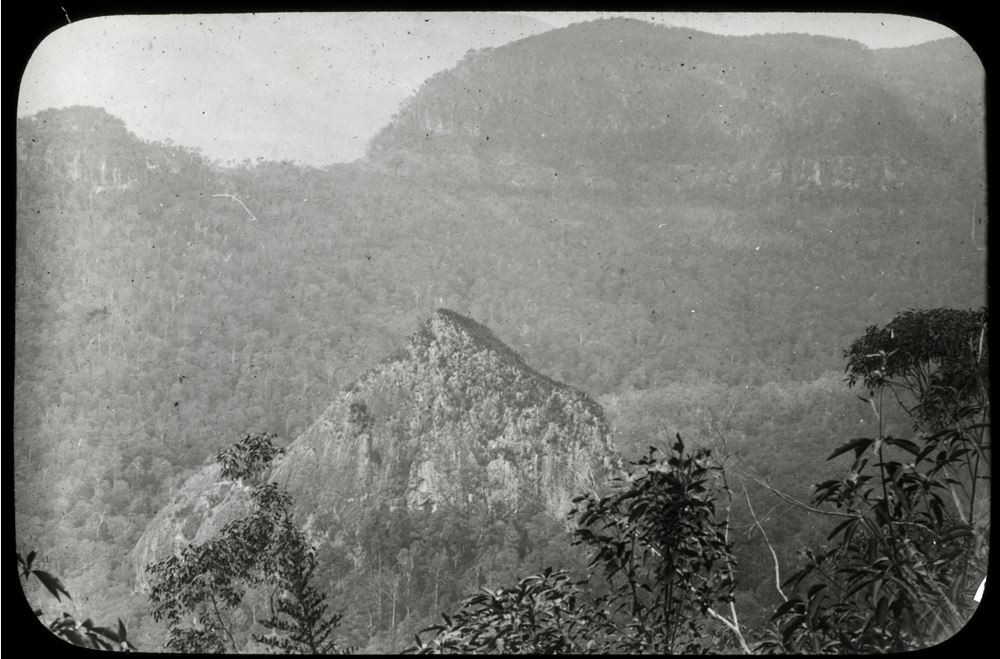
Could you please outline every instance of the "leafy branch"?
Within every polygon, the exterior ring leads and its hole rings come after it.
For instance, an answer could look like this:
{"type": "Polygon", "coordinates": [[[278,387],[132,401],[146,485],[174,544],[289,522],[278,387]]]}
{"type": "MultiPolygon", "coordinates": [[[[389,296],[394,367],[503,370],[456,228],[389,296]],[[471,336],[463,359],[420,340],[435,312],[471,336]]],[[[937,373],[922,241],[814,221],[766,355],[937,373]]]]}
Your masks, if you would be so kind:
{"type": "MultiPolygon", "coordinates": [[[[77,646],[99,650],[122,651],[127,652],[137,649],[128,639],[126,625],[118,618],[117,629],[95,625],[89,617],[80,623],[76,617],[65,611],[61,616],[53,618],[47,625],[48,629],[57,636],[77,646]]],[[[58,577],[49,572],[33,568],[37,552],[32,550],[25,558],[17,551],[17,561],[19,568],[19,573],[24,585],[34,576],[57,601],[61,601],[61,596],[72,599],[58,577]]],[[[40,618],[43,614],[42,609],[34,609],[34,614],[40,618]]]]}
{"type": "Polygon", "coordinates": [[[201,545],[188,545],[181,553],[148,566],[146,571],[151,575],[150,592],[154,619],[168,621],[171,635],[165,646],[179,652],[239,652],[242,648],[232,624],[223,612],[239,607],[250,590],[259,586],[269,587],[279,601],[263,624],[272,630],[272,634],[251,633],[251,638],[276,650],[288,653],[342,653],[350,650],[336,646],[333,634],[341,619],[340,614],[328,615],[326,597],[311,584],[316,565],[315,552],[293,521],[291,497],[276,485],[265,481],[266,474],[274,458],[284,452],[272,445],[272,435],[248,435],[235,445],[220,451],[217,456],[224,477],[257,484],[250,492],[251,506],[249,513],[226,524],[218,534],[201,545]],[[182,626],[181,620],[193,613],[193,626],[182,626]]]}

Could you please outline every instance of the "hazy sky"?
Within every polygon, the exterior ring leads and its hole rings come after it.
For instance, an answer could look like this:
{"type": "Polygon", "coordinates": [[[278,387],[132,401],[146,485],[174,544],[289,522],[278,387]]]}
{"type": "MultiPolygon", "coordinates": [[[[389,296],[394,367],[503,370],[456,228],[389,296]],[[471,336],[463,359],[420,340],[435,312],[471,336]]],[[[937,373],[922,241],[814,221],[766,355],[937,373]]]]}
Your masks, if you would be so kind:
{"type": "Polygon", "coordinates": [[[349,161],[362,156],[368,140],[391,119],[403,100],[433,73],[453,66],[470,49],[499,45],[570,23],[612,15],[624,15],[659,23],[725,34],[800,32],[854,39],[874,48],[903,46],[956,35],[944,26],[920,19],[882,14],[749,14],[669,13],[486,12],[480,13],[371,13],[120,16],[89,19],[67,25],[48,36],[36,50],[24,73],[18,99],[18,116],[27,116],[47,107],[98,105],[124,120],[129,129],[144,140],[165,140],[202,149],[207,156],[224,160],[287,159],[318,165],[349,161]]]}
{"type": "Polygon", "coordinates": [[[952,30],[940,24],[918,18],[898,15],[871,13],[843,13],[839,14],[776,12],[761,13],[741,12],[678,12],[666,13],[644,12],[524,12],[521,14],[545,22],[557,27],[600,16],[624,16],[660,24],[682,27],[720,34],[735,35],[798,32],[856,40],[871,48],[890,48],[908,46],[931,40],[956,36],[952,30]]]}

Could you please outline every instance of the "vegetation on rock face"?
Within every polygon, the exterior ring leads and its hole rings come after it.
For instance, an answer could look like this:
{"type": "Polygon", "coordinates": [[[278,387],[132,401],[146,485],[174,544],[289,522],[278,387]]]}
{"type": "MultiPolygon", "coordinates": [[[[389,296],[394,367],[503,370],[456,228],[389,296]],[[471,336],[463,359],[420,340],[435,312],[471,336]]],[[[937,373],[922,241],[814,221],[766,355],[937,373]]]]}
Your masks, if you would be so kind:
{"type": "Polygon", "coordinates": [[[215,460],[221,467],[220,475],[224,478],[232,480],[245,480],[258,486],[268,474],[271,465],[275,458],[284,454],[285,449],[274,446],[273,442],[276,436],[263,434],[247,435],[240,441],[227,448],[219,450],[215,460]]]}
{"type": "Polygon", "coordinates": [[[571,580],[565,571],[548,568],[541,574],[524,578],[514,587],[488,590],[467,599],[453,616],[444,615],[444,623],[427,628],[435,634],[427,641],[419,639],[409,650],[422,653],[541,652],[632,653],[698,653],[718,651],[718,641],[705,628],[714,626],[715,607],[732,603],[736,564],[728,537],[728,524],[714,503],[722,488],[721,467],[711,461],[710,451],[702,449],[687,453],[679,435],[667,455],[661,458],[654,447],[616,479],[608,495],[588,494],[578,497],[572,516],[576,524],[574,543],[587,549],[590,571],[585,579],[571,580]]]}
{"type": "MultiPolygon", "coordinates": [[[[821,459],[848,437],[908,437],[913,419],[887,404],[876,419],[842,386],[840,352],[868,323],[885,321],[899,308],[978,307],[984,303],[985,237],[981,69],[958,38],[889,53],[807,36],[727,38],[611,20],[480,53],[427,86],[374,145],[367,161],[315,169],[273,161],[223,168],[178,145],[142,143],[106,111],[81,107],[47,111],[18,121],[13,448],[18,546],[43,548],[47,566],[95,620],[123,619],[137,645],[160,648],[166,632],[154,620],[136,566],[174,542],[201,544],[246,509],[253,483],[224,482],[200,468],[241,428],[293,438],[309,428],[345,384],[355,381],[441,305],[481,320],[536,369],[586,391],[605,408],[610,440],[627,459],[639,459],[652,441],[666,451],[676,430],[695,448],[724,442],[754,501],[771,496],[762,482],[805,501],[809,482],[841,475],[821,459]],[[179,520],[144,558],[130,551],[158,515],[179,520]],[[763,148],[753,135],[780,137],[785,126],[789,139],[763,148]],[[446,118],[449,137],[420,124],[446,118]],[[204,496],[182,503],[185,482],[204,496]]],[[[432,511],[402,509],[389,497],[368,503],[349,544],[319,548],[316,580],[340,584],[329,596],[347,644],[392,651],[480,586],[493,589],[562,563],[578,581],[586,566],[550,504],[464,501],[432,511]]],[[[772,586],[770,553],[741,496],[734,498],[732,528],[740,573],[733,593],[744,625],[760,625],[782,599],[772,586]]],[[[372,388],[354,403],[358,425],[376,429],[368,459],[405,474],[386,447],[462,410],[459,396],[424,414],[414,429],[386,413],[395,399],[372,388]]],[[[757,508],[778,557],[787,565],[798,547],[820,543],[834,526],[785,500],[757,508]]],[[[327,529],[341,528],[332,510],[295,517],[316,546],[327,529]]],[[[481,420],[507,428],[503,414],[484,407],[481,420]]],[[[501,459],[490,471],[496,483],[511,482],[501,459]]],[[[497,457],[514,451],[473,434],[497,457]]],[[[916,401],[896,385],[893,390],[910,409],[916,401]]]]}
{"type": "Polygon", "coordinates": [[[747,645],[734,605],[729,619],[711,609],[716,602],[732,603],[736,571],[728,540],[728,524],[716,519],[715,503],[733,499],[726,479],[708,479],[707,450],[685,458],[679,436],[668,460],[658,461],[652,451],[624,476],[612,496],[582,496],[583,511],[578,517],[577,540],[591,546],[591,568],[600,568],[611,593],[587,600],[594,590],[549,568],[542,575],[523,578],[516,587],[487,590],[464,601],[461,609],[430,629],[435,635],[409,649],[424,653],[529,651],[616,652],[718,651],[726,642],[706,641],[705,624],[715,618],[732,631],[744,651],[830,653],[898,652],[928,647],[958,632],[977,608],[971,594],[986,572],[990,526],[988,498],[977,492],[978,481],[989,481],[990,464],[988,358],[984,341],[987,313],[941,309],[901,313],[883,331],[873,326],[845,352],[850,385],[863,377],[875,390],[862,400],[881,416],[883,391],[899,386],[918,399],[910,410],[919,436],[912,440],[883,435],[854,439],[833,451],[829,459],[854,452],[849,476],[820,483],[815,487],[814,512],[840,518],[823,549],[804,549],[805,566],[776,587],[785,600],[774,613],[772,626],[754,649],[747,645]],[[891,351],[865,352],[878,339],[892,341],[891,351]],[[929,431],[919,428],[932,408],[936,422],[929,431]]]}
{"type": "Polygon", "coordinates": [[[536,498],[557,519],[563,516],[575,491],[600,484],[614,457],[609,431],[599,406],[579,391],[538,374],[486,328],[453,312],[440,309],[410,338],[403,353],[369,371],[352,384],[289,449],[274,477],[287,482],[302,511],[331,511],[348,516],[375,501],[408,508],[463,506],[472,500],[515,510],[536,498]],[[327,481],[327,487],[316,488],[313,483],[327,481]]]}
{"type": "MultiPolygon", "coordinates": [[[[568,547],[564,517],[576,492],[600,487],[618,460],[600,407],[581,392],[537,373],[487,328],[454,312],[439,309],[407,343],[406,348],[359,378],[287,451],[274,449],[266,436],[251,437],[218,453],[222,476],[259,487],[266,480],[286,487],[296,516],[309,529],[321,560],[316,573],[328,592],[375,590],[377,602],[349,607],[346,628],[382,616],[382,591],[388,589],[388,621],[419,613],[421,599],[431,615],[441,606],[449,605],[471,579],[480,584],[492,572],[510,573],[515,567],[568,547]],[[267,472],[262,470],[278,452],[283,456],[267,472]]],[[[220,522],[258,504],[244,504],[237,484],[221,492],[213,477],[217,467],[207,465],[144,533],[135,550],[135,560],[145,562],[178,551],[169,541],[183,525],[186,537],[208,539],[220,533],[220,522]]]]}
{"type": "Polygon", "coordinates": [[[200,545],[189,545],[181,553],[147,567],[151,577],[149,595],[155,619],[167,621],[171,635],[164,647],[177,652],[237,652],[245,648],[246,640],[237,638],[247,628],[254,629],[256,619],[249,623],[239,615],[244,601],[255,587],[262,587],[267,595],[267,616],[259,625],[272,629],[271,634],[252,633],[253,640],[267,647],[287,652],[336,653],[340,650],[334,634],[341,618],[339,614],[327,615],[326,596],[311,582],[317,563],[314,551],[292,519],[290,497],[273,483],[259,482],[274,456],[280,453],[265,435],[247,435],[241,442],[219,453],[218,458],[226,478],[259,481],[251,494],[251,509],[248,515],[226,525],[217,536],[200,545]]]}

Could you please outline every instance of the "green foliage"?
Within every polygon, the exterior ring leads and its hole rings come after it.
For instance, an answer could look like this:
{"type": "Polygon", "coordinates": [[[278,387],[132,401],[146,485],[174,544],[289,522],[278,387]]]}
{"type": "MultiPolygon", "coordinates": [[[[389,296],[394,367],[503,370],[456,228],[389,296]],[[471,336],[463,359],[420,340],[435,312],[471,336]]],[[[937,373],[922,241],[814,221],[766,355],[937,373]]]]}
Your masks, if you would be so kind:
{"type": "MultiPolygon", "coordinates": [[[[246,640],[237,640],[240,626],[233,615],[252,589],[262,586],[269,591],[270,616],[261,624],[272,629],[272,634],[252,634],[253,639],[284,652],[339,652],[333,636],[341,615],[327,615],[325,597],[311,583],[316,566],[314,551],[293,521],[291,511],[292,499],[274,483],[260,483],[251,492],[250,513],[229,523],[215,536],[200,545],[190,544],[177,554],[147,567],[150,578],[150,598],[154,620],[167,620],[171,636],[164,647],[179,652],[234,652],[242,650],[246,640]],[[184,621],[189,615],[193,621],[189,626],[184,621]]],[[[218,458],[228,478],[259,479],[278,450],[267,435],[247,436],[230,449],[219,452],[218,458]]]]}
{"type": "Polygon", "coordinates": [[[221,477],[233,480],[243,480],[253,482],[260,482],[264,477],[267,470],[276,456],[284,454],[285,449],[276,447],[272,444],[277,435],[260,433],[252,435],[247,434],[241,441],[222,449],[217,453],[216,460],[221,466],[221,477]]]}
{"type": "MultiPolygon", "coordinates": [[[[480,52],[462,71],[442,74],[374,148],[383,160],[316,169],[275,162],[221,169],[178,145],[142,142],[101,109],[65,108],[18,119],[13,447],[17,531],[77,590],[89,593],[102,618],[130,597],[136,638],[143,638],[142,599],[132,593],[130,551],[152,518],[234,428],[254,428],[294,438],[319,415],[339,388],[394,348],[418,320],[442,304],[484,322],[539,370],[591,392],[657,396],[659,387],[709,383],[735,393],[771,382],[793,396],[819,375],[840,368],[838,350],[883,309],[983,304],[985,260],[980,77],[965,53],[897,53],[901,66],[870,63],[888,55],[839,45],[818,57],[811,38],[798,37],[799,67],[773,67],[768,40],[751,39],[755,56],[745,60],[726,39],[697,40],[668,51],[655,45],[664,32],[640,25],[638,47],[622,52],[617,38],[580,48],[587,39],[551,34],[567,48],[593,56],[551,60],[553,41],[540,40],[520,55],[480,52]],[[439,135],[404,131],[438,115],[448,120],[453,100],[485,133],[440,150],[439,135]],[[880,110],[895,118],[913,109],[933,135],[965,134],[942,166],[928,166],[909,117],[887,120],[880,110]],[[904,100],[878,109],[845,72],[849,60],[851,76],[865,68],[904,100]],[[757,92],[785,107],[798,93],[807,112],[776,115],[753,101],[757,92]],[[793,125],[795,141],[761,150],[755,126],[773,137],[793,125]],[[571,115],[545,106],[559,86],[571,115]],[[606,48],[614,49],[618,82],[608,85],[606,48]],[[251,221],[238,203],[212,195],[235,193],[260,221],[251,221]],[[822,169],[822,187],[807,182],[815,163],[822,169]],[[833,92],[843,92],[832,111],[822,104],[833,92]],[[409,138],[423,153],[401,154],[409,138]],[[781,168],[782,188],[766,183],[781,168]],[[839,128],[815,129],[824,116],[839,128]],[[543,112],[512,112],[525,103],[543,112]],[[832,86],[815,85],[821,71],[832,86]],[[801,158],[784,147],[806,147],[801,158]]],[[[358,580],[344,601],[385,601],[354,617],[358,643],[399,623],[403,611],[436,610],[467,592],[477,561],[471,557],[441,569],[441,579],[414,572],[410,590],[358,580]]],[[[849,419],[828,411],[817,434],[794,430],[817,416],[789,407],[772,417],[760,390],[747,399],[742,425],[755,428],[754,449],[777,475],[801,483],[813,467],[793,460],[811,446],[785,443],[784,437],[856,436],[849,419]]],[[[777,550],[788,553],[809,530],[789,531],[777,550]]],[[[630,448],[643,451],[647,440],[638,435],[630,448]]]]}
{"type": "Polygon", "coordinates": [[[706,652],[713,648],[705,641],[707,613],[714,604],[732,601],[734,559],[725,535],[725,522],[717,519],[714,504],[718,467],[712,464],[707,449],[688,454],[679,436],[665,459],[658,458],[656,448],[632,464],[633,469],[614,481],[610,495],[589,494],[577,498],[575,543],[588,549],[593,573],[583,580],[572,580],[566,572],[547,569],[540,575],[528,576],[512,588],[488,589],[464,601],[455,616],[443,616],[445,622],[425,629],[435,634],[427,643],[418,638],[409,651],[425,653],[481,652],[502,653],[636,652],[641,653],[706,652]]]}
{"type": "MultiPolygon", "coordinates": [[[[985,573],[988,555],[989,505],[980,482],[990,478],[988,356],[983,345],[986,315],[937,310],[902,314],[881,337],[872,329],[848,351],[850,384],[863,377],[874,390],[863,400],[876,415],[876,436],[851,439],[832,451],[827,460],[852,457],[849,475],[817,484],[812,503],[838,519],[822,549],[804,549],[805,565],[783,583],[794,592],[772,615],[776,626],[764,633],[748,629],[747,637],[760,641],[755,648],[764,652],[861,653],[912,650],[939,642],[958,630],[976,609],[972,594],[985,573]],[[932,428],[909,440],[886,433],[885,392],[900,386],[916,400],[902,409],[932,428]],[[884,341],[895,341],[890,365],[884,341]],[[869,350],[876,350],[878,365],[872,364],[869,350]]],[[[735,563],[728,540],[727,524],[716,517],[717,479],[725,477],[704,448],[687,455],[679,435],[666,459],[658,459],[654,447],[615,482],[610,495],[588,494],[577,498],[575,542],[589,549],[592,574],[582,581],[548,569],[509,588],[487,589],[465,600],[457,613],[426,629],[435,636],[408,649],[420,653],[489,652],[695,652],[720,649],[707,617],[715,605],[733,602],[735,563]]]]}
{"type": "MultiPolygon", "coordinates": [[[[925,143],[914,144],[906,135],[927,125],[912,111],[914,90],[896,90],[887,82],[896,76],[873,64],[873,55],[844,40],[822,44],[817,38],[792,35],[732,39],[629,20],[613,19],[586,23],[528,38],[507,47],[469,53],[457,67],[433,75],[368,146],[370,159],[417,164],[429,170],[447,157],[461,174],[478,171],[475,166],[457,167],[479,157],[493,178],[507,178],[512,185],[540,187],[557,172],[559,184],[572,175],[590,174],[600,194],[619,192],[606,179],[624,181],[632,173],[626,194],[634,195],[645,186],[674,189],[723,187],[741,173],[740,164],[800,156],[875,151],[901,156],[912,162],[937,160],[956,147],[949,143],[934,154],[930,135],[943,133],[935,123],[925,143]],[[700,176],[683,163],[698,163],[703,167],[724,163],[726,176],[700,176]],[[535,99],[527,109],[510,99],[535,99]]],[[[950,83],[962,100],[976,96],[974,67],[964,66],[950,83]]],[[[955,98],[939,96],[931,103],[919,103],[939,120],[946,121],[945,108],[963,110],[955,98]]],[[[811,171],[785,164],[781,183],[806,188],[811,171]]],[[[858,171],[856,183],[839,192],[878,189],[879,177],[858,171]]],[[[960,134],[965,144],[976,118],[947,135],[960,134]]],[[[753,167],[754,184],[768,179],[763,167],[753,167]]]]}
{"type": "Polygon", "coordinates": [[[548,567],[542,574],[525,577],[514,587],[493,590],[485,588],[478,594],[466,599],[454,616],[443,615],[444,624],[433,625],[424,630],[436,634],[426,643],[416,636],[416,644],[406,651],[421,654],[482,653],[522,654],[565,654],[601,651],[610,647],[610,638],[604,637],[602,630],[610,629],[612,624],[603,609],[587,605],[582,587],[586,582],[573,581],[565,571],[553,571],[548,567]]]}
{"type": "Polygon", "coordinates": [[[224,654],[231,650],[220,632],[211,622],[206,622],[203,627],[187,628],[171,628],[170,639],[165,647],[177,653],[212,654],[224,654]]]}
{"type": "Polygon", "coordinates": [[[290,518],[286,517],[281,523],[286,526],[281,534],[282,542],[273,549],[279,554],[278,578],[279,596],[271,616],[261,624],[272,629],[277,634],[254,636],[255,640],[284,653],[305,654],[343,654],[350,650],[338,647],[334,636],[343,614],[326,615],[328,607],[325,595],[316,589],[313,583],[316,561],[314,550],[302,541],[301,533],[292,527],[290,518]]]}
{"type": "MultiPolygon", "coordinates": [[[[61,616],[53,617],[46,626],[52,633],[72,644],[82,647],[100,650],[122,651],[126,652],[138,649],[128,640],[126,627],[119,617],[117,630],[96,625],[88,618],[81,622],[73,615],[64,611],[61,616]]],[[[36,551],[31,551],[25,558],[17,551],[17,562],[22,583],[22,588],[29,582],[31,577],[35,577],[56,600],[61,602],[61,595],[68,599],[72,599],[58,577],[47,571],[33,568],[33,564],[37,555],[36,551]]],[[[38,608],[34,610],[35,616],[42,617],[42,609],[38,608]]]]}
{"type": "Polygon", "coordinates": [[[910,310],[899,315],[883,328],[873,325],[845,351],[849,385],[854,386],[859,380],[870,390],[889,389],[899,398],[909,395],[916,404],[909,410],[918,424],[933,430],[954,424],[966,405],[984,405],[988,391],[988,344],[986,340],[988,313],[985,307],[977,311],[940,308],[928,310],[910,310]]]}
{"type": "Polygon", "coordinates": [[[592,493],[577,499],[577,539],[592,549],[592,567],[600,568],[611,587],[610,601],[615,609],[627,611],[630,619],[623,630],[626,636],[622,641],[627,651],[642,652],[690,653],[708,650],[703,643],[705,615],[714,604],[732,601],[734,559],[725,533],[726,522],[717,518],[715,504],[718,491],[714,480],[722,470],[711,462],[710,451],[701,449],[687,455],[679,434],[665,461],[657,458],[657,449],[651,447],[648,454],[633,463],[634,471],[616,480],[614,493],[604,497],[592,493]]]}
{"type": "Polygon", "coordinates": [[[941,309],[902,313],[883,330],[873,327],[846,352],[850,385],[861,379],[874,391],[865,399],[880,420],[878,436],[854,438],[833,451],[829,459],[854,454],[848,477],[818,483],[813,502],[831,506],[842,520],[828,536],[829,547],[805,550],[806,565],[786,582],[799,591],[776,611],[774,617],[781,631],[762,645],[767,650],[806,652],[895,652],[924,647],[942,641],[962,627],[976,607],[972,594],[986,571],[990,525],[988,495],[979,483],[990,478],[988,358],[983,341],[986,324],[985,310],[978,313],[941,309]],[[915,398],[909,408],[916,428],[929,427],[911,440],[883,434],[882,430],[883,393],[899,388],[915,398]]]}

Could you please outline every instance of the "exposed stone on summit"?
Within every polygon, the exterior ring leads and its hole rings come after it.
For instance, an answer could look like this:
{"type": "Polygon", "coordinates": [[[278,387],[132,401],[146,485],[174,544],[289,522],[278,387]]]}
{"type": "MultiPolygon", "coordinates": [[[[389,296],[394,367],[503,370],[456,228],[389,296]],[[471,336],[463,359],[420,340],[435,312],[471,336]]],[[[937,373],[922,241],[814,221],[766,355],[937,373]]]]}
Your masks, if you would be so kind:
{"type": "Polygon", "coordinates": [[[441,308],[408,341],[402,353],[376,367],[350,386],[292,446],[275,470],[274,479],[282,483],[311,510],[339,510],[350,507],[347,499],[388,501],[392,505],[435,507],[479,498],[516,507],[524,497],[540,497],[551,514],[561,518],[568,511],[572,496],[595,487],[615,458],[602,409],[581,392],[534,371],[486,327],[456,313],[441,308]]]}
{"type": "MultiPolygon", "coordinates": [[[[405,347],[347,387],[314,423],[288,447],[286,455],[274,462],[270,480],[285,487],[295,500],[295,515],[314,543],[345,541],[367,513],[376,507],[434,510],[473,503],[516,509],[527,502],[539,502],[551,516],[564,520],[574,496],[600,487],[618,461],[602,408],[582,392],[538,373],[483,325],[449,310],[440,309],[407,341],[405,347]]],[[[206,539],[221,519],[232,519],[247,502],[239,486],[223,487],[229,495],[220,498],[218,468],[212,464],[188,480],[172,503],[155,517],[133,552],[139,587],[144,587],[144,565],[177,551],[189,541],[206,539]]]]}

